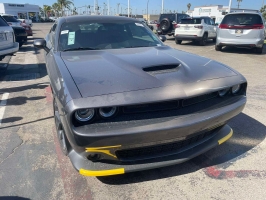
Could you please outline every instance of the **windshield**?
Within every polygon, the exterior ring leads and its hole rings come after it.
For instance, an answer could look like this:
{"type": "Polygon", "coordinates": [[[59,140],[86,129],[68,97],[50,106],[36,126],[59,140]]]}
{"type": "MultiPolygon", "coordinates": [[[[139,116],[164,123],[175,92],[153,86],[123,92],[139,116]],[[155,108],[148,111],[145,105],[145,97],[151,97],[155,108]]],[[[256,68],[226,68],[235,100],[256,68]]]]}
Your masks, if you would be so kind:
{"type": "Polygon", "coordinates": [[[181,24],[201,24],[202,19],[198,18],[194,18],[190,19],[181,19],[181,24]]]}
{"type": "Polygon", "coordinates": [[[80,50],[90,50],[113,49],[129,48],[144,47],[161,46],[163,45],[156,35],[148,28],[143,23],[139,22],[125,22],[124,20],[121,22],[113,22],[107,23],[103,22],[101,23],[88,21],[87,23],[83,21],[79,22],[71,23],[64,23],[61,28],[60,32],[59,43],[59,51],[80,50]]]}
{"type": "Polygon", "coordinates": [[[19,21],[12,16],[1,16],[8,22],[17,22],[19,21]]]}
{"type": "Polygon", "coordinates": [[[260,16],[256,14],[232,14],[230,15],[226,15],[223,20],[222,23],[222,24],[235,25],[247,25],[262,24],[262,20],[260,16]]]}

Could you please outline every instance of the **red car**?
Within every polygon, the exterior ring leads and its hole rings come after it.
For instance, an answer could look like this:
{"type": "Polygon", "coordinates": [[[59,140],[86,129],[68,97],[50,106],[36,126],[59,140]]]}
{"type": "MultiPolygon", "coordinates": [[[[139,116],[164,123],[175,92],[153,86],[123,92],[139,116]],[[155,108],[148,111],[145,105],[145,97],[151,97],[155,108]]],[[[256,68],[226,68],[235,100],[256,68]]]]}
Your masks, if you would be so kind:
{"type": "Polygon", "coordinates": [[[21,25],[24,29],[25,28],[27,35],[28,36],[32,36],[33,35],[32,30],[30,26],[24,23],[21,23],[21,25]]]}

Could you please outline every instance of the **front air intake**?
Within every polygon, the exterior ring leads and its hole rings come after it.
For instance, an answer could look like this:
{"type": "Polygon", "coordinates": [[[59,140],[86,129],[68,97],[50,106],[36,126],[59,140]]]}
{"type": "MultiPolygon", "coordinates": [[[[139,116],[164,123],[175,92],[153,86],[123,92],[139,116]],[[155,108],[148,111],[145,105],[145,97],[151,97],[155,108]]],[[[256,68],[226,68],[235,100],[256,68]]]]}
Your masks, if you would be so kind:
{"type": "Polygon", "coordinates": [[[142,68],[144,69],[142,70],[152,75],[167,73],[171,73],[177,71],[180,66],[180,64],[176,64],[174,65],[168,65],[154,66],[142,68]]]}

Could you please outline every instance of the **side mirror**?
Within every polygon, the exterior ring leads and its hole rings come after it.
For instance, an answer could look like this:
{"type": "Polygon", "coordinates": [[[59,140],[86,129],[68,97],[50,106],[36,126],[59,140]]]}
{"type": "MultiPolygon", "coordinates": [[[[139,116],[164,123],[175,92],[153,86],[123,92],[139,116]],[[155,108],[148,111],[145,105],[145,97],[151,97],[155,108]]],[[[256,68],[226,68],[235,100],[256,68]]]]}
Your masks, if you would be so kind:
{"type": "Polygon", "coordinates": [[[164,35],[160,35],[159,38],[162,42],[165,42],[166,41],[166,37],[164,35]]]}
{"type": "Polygon", "coordinates": [[[218,26],[218,23],[215,23],[215,26],[218,26]]]}
{"type": "Polygon", "coordinates": [[[49,48],[47,48],[46,43],[47,42],[43,39],[38,39],[34,40],[34,45],[33,43],[34,47],[38,48],[43,49],[47,52],[49,52],[49,48]]]}

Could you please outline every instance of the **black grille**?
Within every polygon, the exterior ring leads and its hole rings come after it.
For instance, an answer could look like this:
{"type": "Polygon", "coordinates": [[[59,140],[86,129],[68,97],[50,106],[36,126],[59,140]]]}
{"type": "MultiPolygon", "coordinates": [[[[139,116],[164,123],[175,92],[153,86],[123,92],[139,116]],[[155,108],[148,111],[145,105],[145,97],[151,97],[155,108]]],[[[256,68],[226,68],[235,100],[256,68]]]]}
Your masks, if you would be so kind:
{"type": "Polygon", "coordinates": [[[191,98],[183,100],[182,105],[183,106],[185,107],[186,106],[192,105],[200,102],[208,100],[214,98],[218,96],[218,93],[216,92],[212,93],[206,94],[199,96],[198,96],[191,98]]]}
{"type": "Polygon", "coordinates": [[[133,113],[150,112],[155,111],[166,110],[177,109],[179,106],[179,101],[177,100],[173,100],[175,101],[170,101],[154,103],[150,104],[142,104],[138,105],[126,106],[123,108],[123,112],[126,113],[133,113]]]}
{"type": "Polygon", "coordinates": [[[116,157],[122,161],[124,161],[143,160],[153,158],[159,157],[161,155],[169,155],[176,152],[182,148],[197,142],[213,134],[215,134],[215,131],[211,130],[203,133],[196,136],[191,137],[184,140],[171,143],[157,145],[145,147],[133,148],[132,149],[120,150],[116,151],[116,157]]]}

